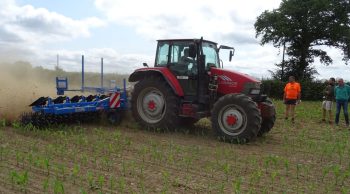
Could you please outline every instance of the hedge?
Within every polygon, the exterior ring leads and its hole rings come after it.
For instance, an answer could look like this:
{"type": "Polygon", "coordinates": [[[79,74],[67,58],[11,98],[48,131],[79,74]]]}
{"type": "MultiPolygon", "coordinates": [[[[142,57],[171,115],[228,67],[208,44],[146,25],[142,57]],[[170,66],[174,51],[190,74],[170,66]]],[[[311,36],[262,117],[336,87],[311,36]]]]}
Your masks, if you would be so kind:
{"type": "MultiPolygon", "coordinates": [[[[301,99],[304,100],[312,100],[310,101],[322,100],[323,96],[323,91],[325,88],[327,84],[317,80],[318,81],[303,81],[299,82],[301,86],[302,92],[301,91],[302,96],[301,99]]],[[[271,98],[278,99],[282,99],[283,97],[283,92],[284,88],[287,83],[288,82],[283,82],[279,80],[262,80],[262,86],[263,92],[269,96],[271,98]]]]}

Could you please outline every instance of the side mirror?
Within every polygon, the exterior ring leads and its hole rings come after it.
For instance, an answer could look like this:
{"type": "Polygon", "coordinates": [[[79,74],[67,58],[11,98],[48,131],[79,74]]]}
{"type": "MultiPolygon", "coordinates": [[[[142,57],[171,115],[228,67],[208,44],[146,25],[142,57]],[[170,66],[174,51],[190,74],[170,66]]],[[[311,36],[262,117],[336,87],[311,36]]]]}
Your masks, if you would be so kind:
{"type": "Polygon", "coordinates": [[[229,54],[229,60],[231,63],[232,60],[233,55],[234,57],[234,51],[232,49],[229,54]]]}
{"type": "Polygon", "coordinates": [[[144,68],[145,67],[148,67],[148,64],[147,63],[143,63],[144,68]]]}
{"type": "Polygon", "coordinates": [[[230,50],[229,57],[229,61],[232,61],[232,57],[234,56],[235,49],[233,47],[222,45],[220,45],[219,49],[218,47],[218,52],[222,49],[230,50]]]}
{"type": "Polygon", "coordinates": [[[197,53],[197,49],[195,44],[190,44],[189,47],[189,57],[194,58],[196,57],[197,53]]]}

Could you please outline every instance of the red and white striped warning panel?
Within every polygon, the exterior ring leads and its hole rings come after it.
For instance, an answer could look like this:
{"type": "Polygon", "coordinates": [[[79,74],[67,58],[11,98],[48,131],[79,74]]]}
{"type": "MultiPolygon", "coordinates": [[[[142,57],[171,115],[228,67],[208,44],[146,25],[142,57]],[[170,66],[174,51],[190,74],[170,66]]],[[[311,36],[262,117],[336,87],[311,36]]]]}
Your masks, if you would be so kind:
{"type": "Polygon", "coordinates": [[[120,107],[120,93],[112,93],[110,97],[110,104],[109,102],[110,108],[114,109],[112,108],[116,108],[120,107]]]}

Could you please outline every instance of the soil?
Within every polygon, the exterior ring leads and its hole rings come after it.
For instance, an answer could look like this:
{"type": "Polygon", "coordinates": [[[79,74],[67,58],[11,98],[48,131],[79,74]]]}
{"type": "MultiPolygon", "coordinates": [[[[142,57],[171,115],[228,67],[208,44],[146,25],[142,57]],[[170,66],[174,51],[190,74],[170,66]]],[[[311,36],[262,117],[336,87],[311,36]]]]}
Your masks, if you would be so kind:
{"type": "Polygon", "coordinates": [[[7,127],[0,129],[1,146],[3,149],[0,164],[0,193],[20,193],[25,192],[21,185],[11,182],[10,177],[11,172],[28,172],[28,182],[25,188],[27,193],[43,193],[45,180],[49,180],[48,193],[55,193],[55,185],[62,184],[66,193],[78,193],[84,191],[91,193],[134,193],[162,193],[205,193],[210,192],[217,193],[248,192],[261,193],[267,191],[271,193],[293,192],[320,193],[325,191],[334,192],[341,192],[341,188],[349,188],[350,183],[348,178],[341,179],[335,184],[335,176],[331,168],[327,174],[322,174],[327,167],[333,167],[338,163],[341,172],[346,170],[350,155],[344,155],[341,162],[335,153],[322,154],[322,149],[317,147],[317,143],[329,143],[324,138],[323,134],[313,130],[308,133],[299,130],[304,123],[298,123],[294,126],[284,123],[283,119],[277,119],[277,126],[288,126],[284,128],[277,128],[265,136],[245,145],[239,145],[221,142],[216,139],[208,121],[202,119],[194,128],[155,132],[141,129],[132,122],[128,121],[117,127],[101,124],[70,126],[64,129],[58,128],[43,130],[29,130],[7,127]],[[312,136],[311,143],[305,144],[299,134],[303,132],[305,137],[312,136]],[[74,166],[80,166],[76,177],[72,175],[74,166]],[[49,172],[44,164],[45,159],[50,159],[49,172]],[[65,171],[60,170],[60,166],[64,166],[65,171]],[[30,163],[30,155],[34,158],[30,163]]]}

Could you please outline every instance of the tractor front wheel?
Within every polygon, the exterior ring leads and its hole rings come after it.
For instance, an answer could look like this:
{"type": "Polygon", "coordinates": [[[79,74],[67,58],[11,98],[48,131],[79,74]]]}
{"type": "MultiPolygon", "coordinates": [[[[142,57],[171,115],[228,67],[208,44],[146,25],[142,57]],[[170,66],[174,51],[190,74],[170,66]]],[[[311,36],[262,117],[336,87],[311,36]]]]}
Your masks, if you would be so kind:
{"type": "Polygon", "coordinates": [[[213,130],[217,130],[216,131],[220,140],[225,141],[237,143],[245,143],[256,137],[259,131],[261,124],[261,118],[260,113],[256,104],[248,97],[242,94],[229,94],[220,98],[214,105],[212,112],[212,118],[211,116],[213,130]]]}
{"type": "Polygon", "coordinates": [[[179,111],[179,98],[174,93],[169,85],[162,78],[158,77],[145,77],[145,79],[141,80],[135,85],[131,100],[132,106],[132,112],[133,116],[137,122],[146,127],[155,129],[160,128],[173,128],[177,126],[179,122],[178,109],[179,111]]]}
{"type": "MultiPolygon", "coordinates": [[[[266,118],[263,118],[262,122],[261,127],[258,134],[259,137],[263,136],[264,134],[269,132],[273,127],[275,123],[276,118],[275,114],[276,114],[274,110],[274,115],[270,117],[266,118]]],[[[273,103],[269,97],[266,101],[266,103],[270,104],[271,106],[273,103]]]]}

